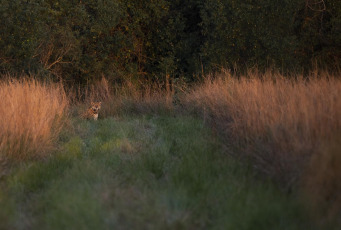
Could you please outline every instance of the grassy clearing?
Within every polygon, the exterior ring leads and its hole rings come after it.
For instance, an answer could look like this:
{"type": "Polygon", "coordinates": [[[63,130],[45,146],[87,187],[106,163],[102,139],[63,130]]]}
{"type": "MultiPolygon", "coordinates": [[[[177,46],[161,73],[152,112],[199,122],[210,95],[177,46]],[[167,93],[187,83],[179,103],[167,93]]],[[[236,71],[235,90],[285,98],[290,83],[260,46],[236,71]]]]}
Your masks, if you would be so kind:
{"type": "Polygon", "coordinates": [[[89,101],[103,101],[99,122],[72,119],[67,130],[62,128],[65,120],[60,119],[63,115],[67,104],[62,87],[26,81],[20,82],[5,82],[1,87],[6,98],[3,108],[15,105],[11,118],[2,119],[4,125],[13,124],[7,129],[12,135],[2,133],[1,140],[11,140],[0,147],[3,158],[10,159],[8,146],[14,146],[12,158],[19,160],[22,164],[13,164],[12,170],[0,177],[0,221],[0,229],[59,229],[63,228],[134,229],[142,227],[148,229],[309,229],[313,213],[314,224],[321,222],[315,229],[333,229],[337,224],[341,206],[340,167],[340,148],[341,105],[339,100],[341,89],[340,80],[328,75],[306,79],[298,77],[287,79],[280,75],[269,73],[262,75],[250,72],[248,76],[238,79],[229,75],[214,79],[208,79],[202,84],[182,95],[187,86],[179,83],[174,84],[167,79],[164,85],[158,83],[146,84],[128,81],[116,88],[104,79],[79,92],[72,90],[67,93],[74,118],[89,101]],[[56,142],[58,136],[60,149],[52,152],[50,147],[56,142]],[[197,120],[189,111],[199,113],[204,117],[204,121],[197,120]],[[260,181],[254,174],[254,168],[263,173],[260,181]],[[40,139],[40,130],[45,130],[46,139],[40,139]],[[207,124],[212,125],[215,135],[210,134],[207,124]],[[26,112],[33,117],[17,116],[26,112]],[[44,111],[36,114],[36,107],[44,111]],[[277,185],[285,189],[278,192],[277,185]],[[239,155],[245,157],[241,163],[239,155]],[[282,191],[293,191],[291,195],[282,191]],[[16,89],[5,91],[6,87],[16,89]],[[47,152],[51,157],[43,157],[47,152]],[[267,181],[269,177],[275,180],[267,181]]]}
{"type": "Polygon", "coordinates": [[[188,117],[149,116],[151,117],[129,118],[119,120],[111,118],[99,120],[99,122],[74,120],[74,134],[69,133],[60,151],[44,162],[28,162],[14,170],[1,185],[0,202],[0,228],[5,229],[180,229],[308,229],[310,226],[295,198],[282,193],[269,183],[263,183],[256,179],[250,169],[225,154],[222,150],[219,143],[203,125],[201,121],[188,117]]]}
{"type": "Polygon", "coordinates": [[[0,111],[1,115],[0,120],[0,176],[1,174],[1,167],[7,160],[14,161],[20,161],[31,158],[40,158],[47,154],[51,149],[61,130],[65,122],[66,107],[68,103],[62,85],[44,84],[34,80],[23,80],[17,81],[13,80],[3,81],[0,82],[0,111]]]}

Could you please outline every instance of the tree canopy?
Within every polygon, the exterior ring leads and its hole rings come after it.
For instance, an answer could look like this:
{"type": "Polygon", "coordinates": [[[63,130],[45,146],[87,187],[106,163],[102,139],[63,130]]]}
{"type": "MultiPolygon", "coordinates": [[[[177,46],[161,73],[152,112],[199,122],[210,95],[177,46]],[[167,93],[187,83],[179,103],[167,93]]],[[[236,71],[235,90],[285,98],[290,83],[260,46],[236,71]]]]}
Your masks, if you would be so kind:
{"type": "Polygon", "coordinates": [[[133,78],[157,78],[167,75],[174,77],[183,76],[190,79],[195,75],[217,71],[223,68],[233,68],[237,66],[241,69],[256,66],[262,69],[274,67],[284,71],[296,71],[309,70],[313,63],[332,69],[338,67],[341,55],[341,2],[333,0],[191,0],[184,1],[174,0],[0,0],[0,73],[22,73],[31,74],[74,82],[83,82],[96,79],[104,75],[110,79],[133,78]]]}

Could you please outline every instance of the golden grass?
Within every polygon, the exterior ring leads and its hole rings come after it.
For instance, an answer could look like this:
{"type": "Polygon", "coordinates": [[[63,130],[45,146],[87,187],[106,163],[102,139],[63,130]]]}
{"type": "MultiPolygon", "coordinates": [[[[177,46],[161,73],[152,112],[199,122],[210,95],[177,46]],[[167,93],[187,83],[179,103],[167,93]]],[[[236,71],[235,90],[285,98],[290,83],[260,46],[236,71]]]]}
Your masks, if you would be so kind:
{"type": "Polygon", "coordinates": [[[53,146],[53,144],[61,130],[65,121],[64,117],[68,103],[62,86],[58,84],[47,84],[41,83],[36,80],[9,80],[0,82],[0,128],[0,161],[5,161],[9,160],[18,161],[29,159],[43,157],[53,146]]]}
{"type": "Polygon", "coordinates": [[[309,195],[311,203],[316,203],[315,207],[324,208],[326,214],[334,216],[341,211],[341,182],[340,177],[341,167],[337,162],[341,160],[340,144],[334,148],[324,147],[340,143],[341,117],[341,79],[327,74],[319,74],[305,78],[298,76],[287,78],[279,74],[269,73],[264,74],[250,73],[246,76],[238,78],[227,73],[215,79],[208,78],[201,84],[188,93],[185,98],[186,107],[191,107],[203,115],[225,139],[226,144],[238,149],[236,153],[250,158],[257,169],[276,180],[285,189],[290,189],[298,185],[303,185],[305,193],[309,195]]]}
{"type": "Polygon", "coordinates": [[[254,75],[237,79],[227,75],[213,80],[208,79],[201,85],[187,95],[187,104],[193,104],[204,112],[204,117],[212,117],[220,132],[229,136],[232,141],[236,141],[253,149],[257,144],[265,148],[259,149],[258,153],[253,155],[262,164],[260,169],[272,173],[278,173],[283,176],[282,170],[292,173],[296,170],[292,162],[292,156],[304,159],[306,154],[312,154],[320,143],[333,137],[341,128],[341,83],[339,79],[329,77],[313,78],[306,80],[300,77],[291,80],[279,75],[254,75]]]}

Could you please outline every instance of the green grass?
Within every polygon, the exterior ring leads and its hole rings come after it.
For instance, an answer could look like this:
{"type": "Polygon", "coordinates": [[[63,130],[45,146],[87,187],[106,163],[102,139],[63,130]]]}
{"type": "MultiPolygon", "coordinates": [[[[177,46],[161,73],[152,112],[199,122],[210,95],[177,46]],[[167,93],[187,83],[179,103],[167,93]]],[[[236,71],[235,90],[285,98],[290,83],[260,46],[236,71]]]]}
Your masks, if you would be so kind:
{"type": "Polygon", "coordinates": [[[97,121],[89,121],[73,120],[74,132],[64,135],[61,149],[55,154],[44,161],[36,162],[29,162],[19,166],[0,183],[0,229],[241,229],[311,229],[300,205],[295,198],[280,192],[271,183],[258,180],[253,174],[252,169],[228,156],[221,148],[219,142],[200,121],[190,117],[151,116],[116,120],[111,118],[97,121]]]}

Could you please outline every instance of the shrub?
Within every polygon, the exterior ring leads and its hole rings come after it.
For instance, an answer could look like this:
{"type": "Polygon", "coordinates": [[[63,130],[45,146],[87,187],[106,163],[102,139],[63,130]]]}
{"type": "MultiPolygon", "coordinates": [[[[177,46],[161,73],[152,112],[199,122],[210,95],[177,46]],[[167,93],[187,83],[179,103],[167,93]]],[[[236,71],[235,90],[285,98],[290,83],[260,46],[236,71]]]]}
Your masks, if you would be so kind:
{"type": "Polygon", "coordinates": [[[1,115],[0,120],[0,161],[5,161],[10,160],[19,161],[27,159],[38,158],[45,156],[52,147],[65,122],[66,109],[68,104],[62,85],[58,84],[48,84],[39,82],[35,80],[23,80],[17,81],[9,80],[0,82],[0,111],[1,115]]]}

